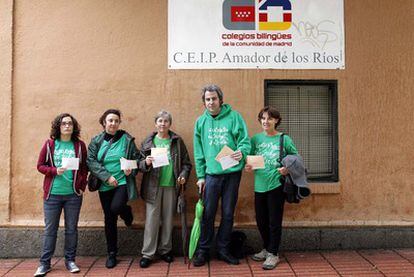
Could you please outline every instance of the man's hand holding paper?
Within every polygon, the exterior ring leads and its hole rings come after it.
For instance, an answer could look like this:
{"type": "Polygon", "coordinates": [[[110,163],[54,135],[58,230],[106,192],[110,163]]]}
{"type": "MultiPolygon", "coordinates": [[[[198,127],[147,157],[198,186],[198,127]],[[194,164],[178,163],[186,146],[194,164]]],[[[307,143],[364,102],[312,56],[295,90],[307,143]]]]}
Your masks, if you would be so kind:
{"type": "Polygon", "coordinates": [[[238,156],[241,155],[240,160],[242,157],[241,151],[234,151],[226,145],[225,145],[217,155],[215,159],[221,164],[223,170],[225,170],[239,164],[239,160],[235,160],[240,157],[238,156]],[[240,152],[240,154],[238,153],[239,152],[240,152]]]}

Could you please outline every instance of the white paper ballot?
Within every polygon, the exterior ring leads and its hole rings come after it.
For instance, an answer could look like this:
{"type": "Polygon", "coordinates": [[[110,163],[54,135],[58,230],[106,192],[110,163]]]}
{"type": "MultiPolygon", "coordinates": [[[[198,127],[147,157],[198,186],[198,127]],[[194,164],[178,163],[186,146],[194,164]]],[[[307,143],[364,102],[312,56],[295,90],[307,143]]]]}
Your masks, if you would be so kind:
{"type": "Polygon", "coordinates": [[[169,162],[167,153],[163,153],[153,156],[154,159],[152,163],[153,168],[156,168],[169,165],[169,162]]]}
{"type": "Polygon", "coordinates": [[[234,166],[240,163],[237,161],[229,156],[224,156],[220,158],[219,161],[221,165],[223,170],[225,170],[234,166]]]}
{"type": "Polygon", "coordinates": [[[247,155],[246,159],[246,163],[252,166],[252,169],[263,169],[265,168],[264,157],[260,155],[247,155]]]}
{"type": "Polygon", "coordinates": [[[168,148],[164,147],[154,147],[156,148],[151,148],[151,156],[156,156],[161,154],[168,153],[168,148]]]}
{"type": "Polygon", "coordinates": [[[137,167],[137,161],[135,160],[130,160],[123,158],[121,158],[120,161],[121,166],[121,170],[136,169],[137,167]]]}
{"type": "Polygon", "coordinates": [[[67,158],[63,157],[62,159],[62,163],[61,167],[66,169],[67,170],[78,170],[79,168],[79,158],[67,158]]]}

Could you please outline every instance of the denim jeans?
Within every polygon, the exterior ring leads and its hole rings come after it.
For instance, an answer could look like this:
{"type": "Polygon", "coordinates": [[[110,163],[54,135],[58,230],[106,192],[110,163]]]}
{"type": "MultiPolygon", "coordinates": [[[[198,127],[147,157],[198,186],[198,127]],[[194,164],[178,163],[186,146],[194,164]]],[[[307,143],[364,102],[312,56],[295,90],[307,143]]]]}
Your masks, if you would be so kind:
{"type": "Polygon", "coordinates": [[[238,172],[218,175],[206,175],[205,182],[204,197],[203,195],[204,205],[204,211],[201,226],[201,232],[198,251],[206,253],[210,253],[209,252],[214,235],[214,227],[215,217],[220,197],[222,198],[221,203],[222,210],[221,213],[221,220],[216,239],[217,247],[217,251],[220,253],[228,253],[228,247],[230,242],[230,238],[233,226],[234,212],[238,197],[238,193],[241,176],[241,171],[238,172]]]}
{"type": "Polygon", "coordinates": [[[66,261],[74,261],[76,256],[77,243],[78,239],[78,232],[77,228],[80,210],[82,203],[82,197],[75,194],[69,195],[50,195],[48,199],[44,201],[44,215],[45,225],[43,247],[40,262],[42,264],[50,266],[51,259],[54,253],[56,244],[57,234],[62,208],[64,212],[65,230],[65,236],[64,255],[66,261]]]}

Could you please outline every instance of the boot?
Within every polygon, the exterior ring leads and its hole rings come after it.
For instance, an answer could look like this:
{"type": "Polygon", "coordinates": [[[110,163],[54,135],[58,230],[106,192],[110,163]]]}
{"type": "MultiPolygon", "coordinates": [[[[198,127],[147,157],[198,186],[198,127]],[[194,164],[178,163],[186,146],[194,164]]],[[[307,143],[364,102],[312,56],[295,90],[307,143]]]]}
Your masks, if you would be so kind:
{"type": "Polygon", "coordinates": [[[116,256],[116,252],[110,252],[109,251],[108,256],[106,263],[106,267],[109,268],[114,268],[116,266],[117,262],[116,256]]]}

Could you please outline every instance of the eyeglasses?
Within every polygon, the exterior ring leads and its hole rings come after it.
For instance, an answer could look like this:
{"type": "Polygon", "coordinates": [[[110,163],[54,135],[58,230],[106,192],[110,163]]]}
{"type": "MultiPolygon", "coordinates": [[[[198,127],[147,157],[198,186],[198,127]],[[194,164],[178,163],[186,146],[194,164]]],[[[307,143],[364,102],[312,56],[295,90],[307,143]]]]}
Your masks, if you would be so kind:
{"type": "Polygon", "coordinates": [[[67,127],[73,126],[73,122],[69,121],[71,122],[61,122],[61,124],[59,125],[64,126],[69,126],[67,127]]]}

